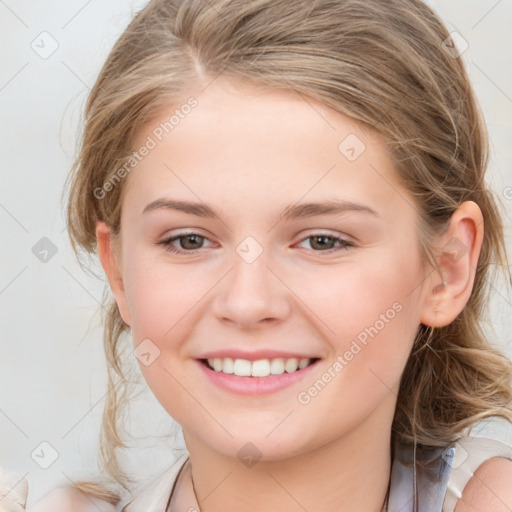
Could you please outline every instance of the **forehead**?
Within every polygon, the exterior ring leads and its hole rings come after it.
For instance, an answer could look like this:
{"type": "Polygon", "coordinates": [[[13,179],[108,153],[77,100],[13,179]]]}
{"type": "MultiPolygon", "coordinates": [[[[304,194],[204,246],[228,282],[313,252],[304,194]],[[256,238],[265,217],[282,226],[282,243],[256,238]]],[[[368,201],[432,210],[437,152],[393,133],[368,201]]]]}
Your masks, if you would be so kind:
{"type": "Polygon", "coordinates": [[[247,83],[233,83],[217,78],[202,91],[196,90],[188,96],[194,98],[196,106],[184,108],[187,97],[162,110],[161,115],[147,123],[139,132],[134,143],[134,151],[145,145],[152,147],[129,174],[126,195],[130,195],[140,211],[149,201],[169,190],[182,199],[198,200],[215,195],[224,204],[243,202],[246,207],[267,208],[271,204],[279,205],[285,195],[286,202],[315,199],[328,193],[349,200],[362,200],[386,204],[404,194],[395,172],[393,162],[387,152],[384,138],[361,123],[293,90],[271,89],[247,83]]]}

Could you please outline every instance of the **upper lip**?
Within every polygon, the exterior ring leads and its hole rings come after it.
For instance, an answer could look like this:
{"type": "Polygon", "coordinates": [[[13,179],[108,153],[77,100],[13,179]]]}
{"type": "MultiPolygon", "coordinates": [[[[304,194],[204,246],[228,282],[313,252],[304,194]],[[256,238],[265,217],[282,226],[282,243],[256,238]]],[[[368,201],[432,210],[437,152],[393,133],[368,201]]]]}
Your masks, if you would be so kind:
{"type": "Polygon", "coordinates": [[[260,350],[251,352],[247,352],[239,350],[225,349],[226,350],[213,351],[205,353],[197,359],[231,358],[234,359],[243,359],[251,361],[254,361],[262,359],[271,359],[278,358],[289,359],[293,358],[302,359],[314,359],[319,357],[295,352],[289,352],[274,350],[260,350]]]}

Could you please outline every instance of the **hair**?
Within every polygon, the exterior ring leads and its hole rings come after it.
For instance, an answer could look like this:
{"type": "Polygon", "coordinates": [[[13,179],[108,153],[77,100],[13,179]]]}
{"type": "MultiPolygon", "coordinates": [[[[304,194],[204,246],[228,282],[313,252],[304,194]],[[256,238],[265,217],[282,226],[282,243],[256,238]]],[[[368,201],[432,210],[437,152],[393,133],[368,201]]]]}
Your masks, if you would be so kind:
{"type": "MultiPolygon", "coordinates": [[[[119,234],[124,182],[105,188],[134,154],[133,140],[144,124],[157,118],[163,108],[182,100],[191,91],[206,85],[220,74],[230,81],[252,83],[278,89],[290,90],[315,99],[383,135],[402,184],[413,195],[418,216],[418,239],[423,265],[437,267],[431,244],[448,226],[452,214],[463,201],[473,200],[481,209],[486,226],[471,297],[461,313],[447,327],[435,328],[420,324],[411,354],[403,372],[392,429],[392,447],[400,443],[439,448],[459,439],[474,422],[496,416],[512,421],[512,363],[488,340],[483,330],[497,268],[504,272],[507,285],[512,283],[507,258],[499,199],[483,180],[488,162],[488,138],[485,123],[461,58],[447,51],[443,44],[451,35],[434,11],[420,0],[296,0],[292,2],[267,0],[153,0],[138,12],[113,47],[87,99],[84,114],[84,128],[77,157],[65,184],[69,187],[67,222],[72,247],[83,268],[82,255],[96,253],[95,222],[106,221],[115,237],[119,234]],[[97,198],[99,189],[109,191],[106,197],[97,198]]],[[[127,374],[121,362],[122,334],[129,331],[107,286],[104,297],[104,346],[108,368],[108,391],[100,437],[100,459],[109,476],[126,490],[130,480],[119,465],[117,451],[126,446],[119,434],[119,415],[127,400],[127,374]]],[[[120,500],[119,494],[98,482],[77,482],[77,488],[115,504],[120,500]]]]}

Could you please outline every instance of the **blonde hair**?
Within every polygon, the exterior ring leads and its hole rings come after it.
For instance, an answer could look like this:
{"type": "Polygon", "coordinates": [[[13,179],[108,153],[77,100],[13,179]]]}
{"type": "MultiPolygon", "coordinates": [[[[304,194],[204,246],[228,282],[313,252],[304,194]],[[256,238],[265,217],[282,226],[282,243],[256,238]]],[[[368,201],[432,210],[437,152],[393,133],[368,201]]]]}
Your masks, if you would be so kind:
{"type": "MultiPolygon", "coordinates": [[[[91,255],[96,251],[95,222],[104,221],[119,234],[123,181],[109,189],[107,196],[99,199],[95,190],[103,189],[133,154],[132,141],[144,123],[155,118],[163,107],[183,99],[191,89],[206,84],[222,73],[225,78],[290,90],[311,97],[383,134],[403,185],[414,195],[419,216],[418,236],[423,262],[436,266],[430,248],[431,240],[446,228],[451,215],[462,202],[470,199],[479,205],[485,221],[485,233],[471,298],[461,313],[449,326],[434,329],[421,324],[402,378],[392,430],[392,443],[412,443],[425,446],[444,446],[457,439],[476,421],[497,415],[512,422],[511,362],[487,341],[482,328],[496,267],[500,266],[511,283],[497,198],[484,181],[488,155],[487,130],[462,61],[446,49],[449,32],[435,13],[420,0],[296,0],[292,2],[268,0],[154,0],[138,13],[113,47],[87,100],[81,148],[68,178],[69,196],[67,219],[72,247],[80,261],[82,252],[91,255]]],[[[110,293],[105,294],[104,342],[109,378],[100,443],[100,458],[109,475],[127,490],[128,478],[118,463],[117,450],[125,446],[119,433],[119,414],[127,399],[127,379],[121,363],[121,335],[128,330],[110,293]]],[[[79,482],[78,488],[116,504],[120,495],[95,482],[79,482]]]]}

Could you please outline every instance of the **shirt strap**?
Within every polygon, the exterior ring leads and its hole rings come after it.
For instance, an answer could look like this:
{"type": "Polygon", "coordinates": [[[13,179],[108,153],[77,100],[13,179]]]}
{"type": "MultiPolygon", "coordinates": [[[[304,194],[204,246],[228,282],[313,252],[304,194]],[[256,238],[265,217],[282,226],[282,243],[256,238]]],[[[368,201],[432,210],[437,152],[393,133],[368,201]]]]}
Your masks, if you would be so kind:
{"type": "Polygon", "coordinates": [[[512,460],[512,447],[495,440],[481,437],[465,437],[449,446],[456,448],[454,458],[449,462],[451,469],[443,505],[442,512],[454,512],[457,500],[461,497],[464,489],[467,484],[480,465],[487,460],[494,457],[504,457],[512,460]]]}

